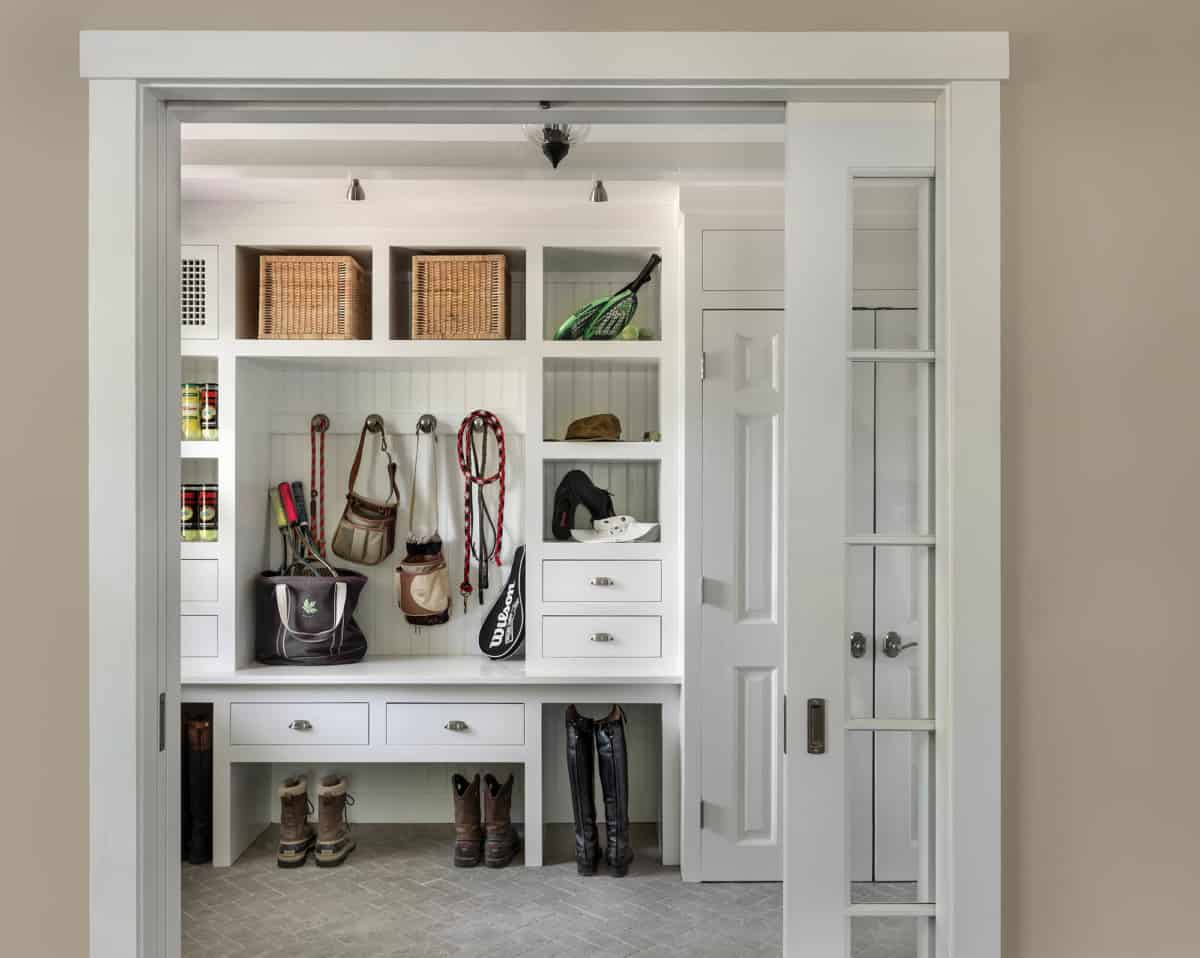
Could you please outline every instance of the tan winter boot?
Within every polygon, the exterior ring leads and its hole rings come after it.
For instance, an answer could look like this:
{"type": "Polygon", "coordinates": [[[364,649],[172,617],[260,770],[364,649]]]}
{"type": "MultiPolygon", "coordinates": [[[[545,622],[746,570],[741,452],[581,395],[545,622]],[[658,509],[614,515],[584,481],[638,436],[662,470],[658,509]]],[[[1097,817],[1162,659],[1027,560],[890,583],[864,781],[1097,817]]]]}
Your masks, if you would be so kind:
{"type": "Polygon", "coordinates": [[[485,865],[491,868],[499,868],[508,865],[520,848],[520,839],[511,822],[511,806],[514,778],[511,774],[503,785],[489,773],[484,779],[485,865]]]}
{"type": "Polygon", "coordinates": [[[347,794],[347,785],[344,777],[334,775],[323,778],[318,789],[318,831],[315,852],[316,864],[320,867],[334,867],[341,864],[357,845],[350,836],[350,828],[346,815],[346,807],[354,803],[353,797],[347,794]]]}
{"type": "Polygon", "coordinates": [[[456,773],[452,778],[452,790],[454,810],[455,840],[453,863],[454,867],[476,867],[483,857],[483,846],[484,840],[480,808],[480,777],[477,773],[470,782],[462,775],[456,773]]]}
{"type": "Polygon", "coordinates": [[[294,868],[303,866],[316,838],[312,825],[308,821],[308,814],[313,810],[307,796],[307,780],[303,777],[293,777],[285,780],[278,791],[281,802],[280,827],[280,837],[277,856],[277,865],[282,868],[294,868]]]}

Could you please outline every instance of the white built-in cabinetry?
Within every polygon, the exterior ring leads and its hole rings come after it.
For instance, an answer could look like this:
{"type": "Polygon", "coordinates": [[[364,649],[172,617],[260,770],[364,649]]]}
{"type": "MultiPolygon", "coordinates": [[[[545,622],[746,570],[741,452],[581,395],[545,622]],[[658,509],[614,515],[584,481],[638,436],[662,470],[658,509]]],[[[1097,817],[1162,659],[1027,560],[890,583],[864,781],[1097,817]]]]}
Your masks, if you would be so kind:
{"type": "MultiPolygon", "coordinates": [[[[682,510],[678,492],[683,444],[681,287],[678,211],[673,189],[661,191],[661,202],[633,209],[545,210],[515,218],[492,213],[463,226],[414,221],[389,203],[328,205],[299,215],[294,207],[204,201],[184,202],[184,261],[202,261],[208,288],[194,291],[206,305],[203,326],[184,326],[180,381],[217,381],[220,392],[220,440],[181,443],[182,479],[219,484],[219,540],[181,543],[181,636],[183,700],[214,706],[215,864],[229,865],[273,816],[274,785],[288,771],[338,769],[349,773],[359,820],[449,821],[451,770],[512,769],[518,774],[528,865],[542,863],[542,824],[571,821],[561,727],[567,702],[599,714],[618,701],[630,715],[632,817],[659,824],[662,861],[679,862],[682,510]],[[267,489],[282,480],[310,482],[309,420],[320,411],[332,419],[326,447],[326,530],[331,533],[340,512],[350,462],[364,416],[380,412],[399,465],[401,547],[407,529],[415,421],[424,412],[439,418],[438,528],[445,542],[454,596],[449,624],[412,628],[396,606],[392,572],[400,554],[363,571],[369,579],[356,615],[370,642],[368,658],[354,665],[318,668],[262,666],[254,662],[254,575],[279,563],[279,541],[267,511],[267,489]],[[257,340],[258,257],[264,252],[319,250],[353,254],[372,276],[371,338],[352,342],[257,340]],[[411,261],[414,253],[460,249],[505,252],[509,266],[510,339],[496,342],[415,341],[410,338],[411,261]],[[463,569],[462,486],[454,448],[459,422],[477,407],[493,410],[504,424],[509,458],[502,569],[493,569],[485,606],[456,596],[463,569]],[[613,493],[617,509],[661,524],[658,541],[594,545],[552,540],[547,509],[559,477],[580,467],[613,493]],[[575,306],[627,283],[653,251],[663,255],[661,271],[640,296],[638,342],[553,343],[553,329],[575,306]],[[499,593],[516,545],[527,547],[526,659],[492,664],[478,655],[476,638],[483,616],[499,593]],[[561,442],[568,421],[598,412],[618,414],[626,443],[561,442]]],[[[383,498],[384,467],[376,448],[365,457],[359,490],[383,498]]],[[[536,190],[509,184],[527,205],[538,203],[536,190]]],[[[432,501],[434,489],[420,487],[422,502],[432,501]]]]}

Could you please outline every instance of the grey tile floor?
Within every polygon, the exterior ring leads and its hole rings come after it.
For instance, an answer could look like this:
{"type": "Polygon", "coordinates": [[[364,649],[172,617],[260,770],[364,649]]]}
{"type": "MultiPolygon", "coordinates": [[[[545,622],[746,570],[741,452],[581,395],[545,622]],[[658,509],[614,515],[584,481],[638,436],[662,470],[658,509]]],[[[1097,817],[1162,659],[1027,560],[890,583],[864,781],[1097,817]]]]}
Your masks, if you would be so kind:
{"type": "Polygon", "coordinates": [[[452,825],[356,825],[357,849],[341,868],[281,870],[274,864],[275,829],[265,832],[231,869],[183,865],[183,952],[186,958],[345,956],[351,958],[470,956],[474,958],[611,958],[660,956],[710,958],[777,956],[781,953],[781,885],[770,883],[684,884],[677,869],[660,867],[655,860],[652,829],[637,831],[639,854],[625,879],[576,876],[573,861],[564,860],[570,831],[547,835],[547,866],[527,870],[519,860],[506,869],[454,869],[450,864],[452,825]]]}

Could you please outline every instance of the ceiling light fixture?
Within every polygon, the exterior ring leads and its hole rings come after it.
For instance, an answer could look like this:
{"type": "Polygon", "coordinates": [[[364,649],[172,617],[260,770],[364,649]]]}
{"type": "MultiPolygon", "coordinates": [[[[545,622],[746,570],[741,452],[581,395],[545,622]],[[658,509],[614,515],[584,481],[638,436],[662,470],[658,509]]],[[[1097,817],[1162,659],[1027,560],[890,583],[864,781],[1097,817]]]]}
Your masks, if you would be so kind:
{"type": "Polygon", "coordinates": [[[607,191],[601,179],[597,178],[594,181],[589,197],[590,202],[595,203],[604,203],[608,202],[608,196],[607,191]]]}
{"type": "MultiPolygon", "coordinates": [[[[590,131],[590,126],[586,124],[554,123],[545,124],[527,124],[522,127],[527,139],[536,146],[550,163],[552,167],[556,169],[569,152],[572,146],[584,140],[590,131]]],[[[543,110],[550,110],[552,105],[547,101],[541,101],[540,105],[543,110]]]]}
{"type": "Polygon", "coordinates": [[[346,199],[349,201],[365,201],[366,197],[365,191],[358,178],[353,178],[346,192],[346,199]]]}

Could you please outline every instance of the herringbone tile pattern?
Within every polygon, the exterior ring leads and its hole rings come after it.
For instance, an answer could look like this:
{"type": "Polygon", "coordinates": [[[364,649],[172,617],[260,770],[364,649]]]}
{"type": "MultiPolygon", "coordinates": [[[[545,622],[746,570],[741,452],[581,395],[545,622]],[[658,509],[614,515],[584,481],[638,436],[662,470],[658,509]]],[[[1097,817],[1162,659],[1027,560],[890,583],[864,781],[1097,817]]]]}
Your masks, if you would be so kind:
{"type": "Polygon", "coordinates": [[[781,954],[781,886],[777,884],[684,884],[677,871],[656,864],[652,830],[637,833],[647,840],[625,879],[577,877],[573,861],[563,861],[562,841],[552,834],[546,867],[526,870],[519,859],[507,869],[458,869],[451,867],[452,825],[357,825],[354,831],[359,846],[342,868],[279,870],[274,862],[275,829],[267,831],[231,869],[184,865],[184,958],[308,958],[354,958],[466,956],[473,958],[667,958],[748,958],[781,954]]]}

